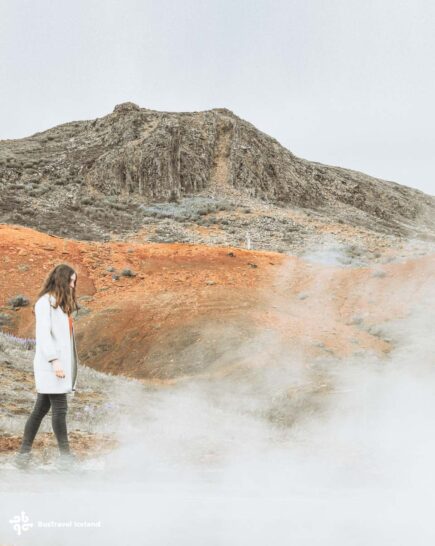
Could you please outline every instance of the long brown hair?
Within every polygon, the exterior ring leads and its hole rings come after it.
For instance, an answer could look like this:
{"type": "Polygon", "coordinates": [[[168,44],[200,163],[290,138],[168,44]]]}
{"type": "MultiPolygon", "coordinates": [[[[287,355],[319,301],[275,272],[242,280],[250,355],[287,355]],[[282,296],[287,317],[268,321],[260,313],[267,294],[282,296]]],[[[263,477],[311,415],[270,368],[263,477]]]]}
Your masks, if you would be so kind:
{"type": "MultiPolygon", "coordinates": [[[[46,278],[40,291],[37,296],[36,301],[42,296],[47,293],[52,294],[56,299],[56,304],[52,307],[57,308],[59,305],[66,314],[71,315],[74,310],[78,311],[80,307],[77,302],[76,297],[76,289],[78,277],[77,273],[72,267],[65,263],[55,265],[46,278]],[[73,288],[70,287],[71,277],[75,272],[76,276],[76,280],[73,288]]],[[[33,314],[34,312],[34,303],[33,308],[33,314]]]]}

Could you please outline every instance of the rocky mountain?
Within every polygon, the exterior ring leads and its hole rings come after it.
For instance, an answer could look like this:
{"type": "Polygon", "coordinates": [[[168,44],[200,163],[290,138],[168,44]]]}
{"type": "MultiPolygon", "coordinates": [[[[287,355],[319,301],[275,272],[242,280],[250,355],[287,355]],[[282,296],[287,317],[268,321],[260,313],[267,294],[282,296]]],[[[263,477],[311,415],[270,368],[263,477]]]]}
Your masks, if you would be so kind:
{"type": "Polygon", "coordinates": [[[177,242],[189,241],[213,244],[239,244],[246,239],[247,232],[257,248],[286,250],[309,234],[312,222],[300,219],[314,218],[326,225],[352,226],[390,235],[434,239],[435,217],[435,198],[415,189],[369,176],[356,171],[322,164],[297,157],[278,142],[226,109],[185,113],[159,112],[140,107],[132,103],[124,103],[115,107],[113,112],[101,118],[66,123],[21,139],[0,141],[0,222],[18,224],[61,236],[104,241],[141,232],[143,241],[177,242]]]}

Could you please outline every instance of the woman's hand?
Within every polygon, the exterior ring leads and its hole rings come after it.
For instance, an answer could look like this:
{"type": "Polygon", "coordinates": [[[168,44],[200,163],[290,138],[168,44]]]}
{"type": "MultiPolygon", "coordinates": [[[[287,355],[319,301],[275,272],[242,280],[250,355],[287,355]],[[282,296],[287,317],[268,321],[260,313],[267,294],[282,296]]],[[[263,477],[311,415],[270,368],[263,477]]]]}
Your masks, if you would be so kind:
{"type": "Polygon", "coordinates": [[[61,378],[65,378],[65,373],[60,363],[59,359],[53,359],[55,360],[51,361],[53,366],[53,370],[54,370],[57,377],[61,378]]]}

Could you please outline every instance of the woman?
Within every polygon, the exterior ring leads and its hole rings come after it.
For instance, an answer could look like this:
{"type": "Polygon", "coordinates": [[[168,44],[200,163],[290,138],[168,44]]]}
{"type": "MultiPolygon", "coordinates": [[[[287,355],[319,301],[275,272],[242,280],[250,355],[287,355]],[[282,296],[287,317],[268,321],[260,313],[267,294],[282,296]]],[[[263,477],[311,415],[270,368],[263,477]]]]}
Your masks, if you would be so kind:
{"type": "Polygon", "coordinates": [[[78,361],[72,317],[72,312],[79,309],[76,299],[77,274],[68,264],[59,264],[50,272],[37,298],[34,308],[36,319],[36,347],[33,365],[37,398],[33,409],[25,425],[21,447],[16,457],[16,464],[21,468],[27,467],[33,442],[44,416],[52,409],[52,425],[57,441],[60,454],[58,461],[61,468],[67,467],[76,459],[70,450],[66,424],[67,402],[67,393],[74,394],[76,388],[78,361]]]}

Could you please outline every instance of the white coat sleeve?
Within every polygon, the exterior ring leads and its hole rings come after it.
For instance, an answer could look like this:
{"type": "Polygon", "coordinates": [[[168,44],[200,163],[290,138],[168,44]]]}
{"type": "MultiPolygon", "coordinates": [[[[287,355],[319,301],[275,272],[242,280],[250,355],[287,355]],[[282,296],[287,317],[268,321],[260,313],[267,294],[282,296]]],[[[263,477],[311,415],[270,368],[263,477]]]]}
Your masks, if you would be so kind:
{"type": "Polygon", "coordinates": [[[35,305],[36,327],[36,344],[39,348],[46,359],[50,361],[58,358],[58,354],[51,331],[50,306],[49,300],[45,298],[40,298],[35,305]]]}

